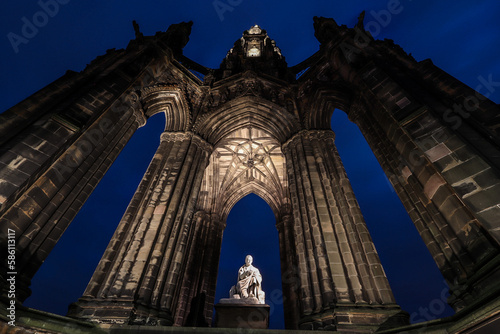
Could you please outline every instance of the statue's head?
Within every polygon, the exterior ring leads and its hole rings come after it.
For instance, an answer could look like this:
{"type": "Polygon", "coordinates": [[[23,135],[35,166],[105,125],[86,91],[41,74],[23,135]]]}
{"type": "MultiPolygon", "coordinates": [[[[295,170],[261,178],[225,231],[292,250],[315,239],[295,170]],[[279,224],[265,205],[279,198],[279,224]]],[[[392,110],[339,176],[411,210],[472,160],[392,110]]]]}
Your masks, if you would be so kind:
{"type": "Polygon", "coordinates": [[[247,266],[251,265],[253,261],[253,257],[251,255],[247,255],[245,259],[245,265],[247,266]]]}

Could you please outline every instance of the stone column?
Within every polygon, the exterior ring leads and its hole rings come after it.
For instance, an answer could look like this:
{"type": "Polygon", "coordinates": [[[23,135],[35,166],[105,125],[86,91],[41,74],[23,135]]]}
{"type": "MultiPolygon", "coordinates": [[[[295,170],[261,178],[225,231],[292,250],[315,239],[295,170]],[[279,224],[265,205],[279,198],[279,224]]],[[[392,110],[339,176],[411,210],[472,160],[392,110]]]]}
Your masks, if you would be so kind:
{"type": "Polygon", "coordinates": [[[401,325],[406,321],[394,299],[393,295],[348,179],[334,144],[334,133],[330,130],[301,131],[282,146],[286,159],[293,213],[293,230],[298,271],[298,312],[299,316],[298,327],[302,329],[315,329],[358,330],[376,327],[385,322],[401,325]]]}
{"type": "Polygon", "coordinates": [[[212,147],[197,135],[187,132],[166,132],[161,135],[161,143],[147,171],[127,209],[94,274],[82,297],[71,307],[68,315],[74,317],[100,323],[144,324],[157,325],[172,325],[174,321],[174,313],[178,305],[180,288],[182,284],[183,273],[189,257],[189,245],[192,240],[192,225],[195,206],[204,173],[212,147]]]}
{"type": "Polygon", "coordinates": [[[215,291],[222,240],[222,234],[225,227],[217,215],[210,215],[203,211],[198,211],[195,215],[195,219],[193,223],[189,249],[189,255],[183,275],[182,286],[176,311],[174,325],[182,326],[201,327],[211,326],[215,295],[215,291]]]}
{"type": "Polygon", "coordinates": [[[280,257],[282,281],[284,314],[285,326],[288,329],[298,329],[299,315],[299,310],[298,306],[299,302],[299,297],[298,293],[299,285],[299,273],[296,259],[297,257],[295,246],[294,227],[294,221],[289,208],[283,211],[277,223],[280,251],[280,257]]]}
{"type": "MultiPolygon", "coordinates": [[[[37,177],[31,185],[25,187],[18,198],[4,211],[0,218],[0,224],[13,230],[16,237],[16,270],[18,274],[16,281],[16,299],[22,303],[31,293],[29,288],[31,280],[79,210],[138,127],[144,125],[146,120],[140,108],[124,99],[119,101],[97,118],[83,131],[69,131],[59,116],[54,115],[43,124],[49,130],[56,131],[49,138],[59,138],[62,152],[58,157],[54,145],[40,139],[39,148],[52,149],[51,153],[57,158],[38,153],[50,161],[44,172],[40,175],[32,174],[37,177]],[[74,138],[57,137],[56,134],[71,132],[74,138]],[[70,144],[65,147],[64,140],[68,140],[70,144]]],[[[2,233],[0,237],[2,241],[7,237],[2,233]]],[[[37,156],[30,153],[33,158],[37,156]]]]}
{"type": "MultiPolygon", "coordinates": [[[[449,303],[457,311],[469,306],[473,312],[481,300],[487,303],[500,294],[500,288],[496,282],[500,276],[500,230],[499,226],[500,204],[500,138],[497,131],[499,122],[499,106],[438,68],[429,60],[417,62],[394,43],[387,41],[366,40],[371,46],[361,49],[357,39],[364,31],[357,26],[355,36],[342,33],[344,39],[337,39],[340,47],[325,47],[327,56],[337,69],[336,73],[353,89],[353,101],[362,103],[365,110],[361,116],[349,116],[356,119],[363,133],[376,155],[403,202],[450,287],[451,293],[449,303]],[[348,55],[342,51],[350,48],[352,52],[348,55]]],[[[324,25],[330,32],[324,35],[326,43],[338,31],[336,25],[324,25]]]]}
{"type": "Polygon", "coordinates": [[[422,201],[422,197],[417,195],[423,191],[422,187],[416,183],[409,180],[411,173],[408,167],[402,163],[403,161],[396,147],[388,139],[379,125],[365,109],[356,104],[351,109],[349,116],[352,121],[357,124],[359,128],[401,200],[424,242],[445,278],[449,279],[455,276],[454,266],[462,267],[457,258],[446,244],[453,243],[453,239],[447,241],[447,236],[453,235],[445,225],[444,218],[440,215],[438,210],[433,204],[426,201],[422,201]],[[446,232],[440,234],[440,230],[446,232]]]}
{"type": "Polygon", "coordinates": [[[205,316],[210,325],[213,317],[213,310],[215,302],[215,298],[216,286],[220,256],[223,234],[226,224],[217,214],[211,214],[211,219],[206,241],[204,245],[205,249],[209,249],[204,258],[205,260],[203,269],[204,271],[201,275],[202,280],[200,282],[201,291],[206,291],[205,316]]]}
{"type": "MultiPolygon", "coordinates": [[[[137,128],[145,124],[146,118],[138,100],[135,89],[154,80],[149,71],[158,68],[162,70],[169,65],[157,66],[151,54],[137,50],[111,50],[105,55],[92,62],[81,72],[66,75],[0,115],[0,224],[13,230],[16,241],[16,300],[21,304],[31,293],[29,286],[32,278],[77,213],[137,128]]],[[[1,262],[0,267],[0,302],[8,300],[5,280],[6,262],[1,262]]],[[[7,243],[6,229],[0,232],[0,244],[7,243]]]]}
{"type": "MultiPolygon", "coordinates": [[[[438,159],[439,155],[448,152],[444,143],[440,144],[425,138],[432,136],[438,138],[447,130],[439,127],[428,133],[425,127],[437,128],[429,114],[422,125],[414,124],[406,127],[385,112],[383,108],[372,102],[373,109],[369,111],[365,104],[358,100],[352,105],[349,116],[359,127],[404,205],[450,288],[449,304],[457,311],[471,303],[479,296],[489,291],[486,286],[496,286],[494,277],[498,275],[495,271],[500,260],[498,244],[494,240],[495,235],[486,229],[493,225],[486,222],[479,222],[474,213],[474,207],[468,204],[469,195],[462,199],[459,193],[461,187],[453,187],[449,179],[457,174],[473,183],[470,173],[477,176],[492,171],[486,167],[477,168],[476,158],[472,158],[466,169],[461,169],[460,163],[444,170],[444,162],[456,155],[451,151],[438,159]],[[432,147],[424,152],[419,142],[430,143],[432,147]],[[484,277],[479,278],[476,272],[483,272],[484,277]],[[456,171],[450,177],[448,170],[456,171]],[[479,270],[484,266],[485,270],[479,270]]],[[[463,143],[455,136],[445,134],[446,144],[460,148],[462,156],[467,152],[463,143]]],[[[424,109],[420,109],[420,116],[428,114],[424,109]]],[[[489,182],[498,182],[493,174],[489,182]]],[[[497,200],[495,195],[490,200],[497,200]]]]}

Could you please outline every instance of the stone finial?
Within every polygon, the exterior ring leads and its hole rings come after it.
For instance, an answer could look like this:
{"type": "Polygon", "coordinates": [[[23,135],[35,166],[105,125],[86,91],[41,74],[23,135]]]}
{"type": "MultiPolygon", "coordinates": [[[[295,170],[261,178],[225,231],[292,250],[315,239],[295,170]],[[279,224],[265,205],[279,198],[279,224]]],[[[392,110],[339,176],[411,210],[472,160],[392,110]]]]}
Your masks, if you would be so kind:
{"type": "Polygon", "coordinates": [[[257,24],[255,25],[248,30],[248,34],[261,34],[262,32],[262,30],[257,24]]]}
{"type": "Polygon", "coordinates": [[[357,21],[356,27],[363,31],[365,30],[364,27],[364,23],[365,11],[362,11],[359,16],[358,19],[358,23],[357,21]]]}
{"type": "Polygon", "coordinates": [[[175,54],[176,53],[182,54],[182,50],[189,41],[190,34],[193,23],[194,22],[190,21],[188,22],[182,22],[177,24],[173,24],[169,26],[169,27],[162,38],[175,54]]]}
{"type": "Polygon", "coordinates": [[[339,27],[335,21],[331,18],[319,17],[315,16],[313,19],[314,23],[314,27],[315,33],[314,35],[318,41],[322,44],[326,44],[332,40],[337,36],[339,27]]]}
{"type": "Polygon", "coordinates": [[[138,21],[133,20],[133,22],[132,22],[135,33],[135,38],[138,40],[140,40],[144,38],[144,37],[143,33],[140,32],[140,28],[138,23],[136,22],[138,21]]]}

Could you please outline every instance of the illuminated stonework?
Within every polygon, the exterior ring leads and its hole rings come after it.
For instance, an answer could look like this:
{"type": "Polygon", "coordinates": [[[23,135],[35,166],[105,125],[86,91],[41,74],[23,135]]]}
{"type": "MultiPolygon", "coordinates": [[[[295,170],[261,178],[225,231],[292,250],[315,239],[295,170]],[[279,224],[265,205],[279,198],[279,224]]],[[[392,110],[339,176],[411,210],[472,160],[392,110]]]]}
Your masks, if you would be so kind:
{"type": "Polygon", "coordinates": [[[227,54],[221,65],[220,69],[216,73],[217,76],[226,77],[249,70],[263,73],[284,79],[288,73],[286,73],[287,65],[281,51],[277,46],[275,41],[268,36],[266,31],[256,25],[244,32],[242,37],[237,41],[227,54]]]}
{"type": "Polygon", "coordinates": [[[255,25],[247,31],[249,32],[247,33],[252,34],[261,34],[262,32],[261,28],[257,25],[255,25]]]}
{"type": "Polygon", "coordinates": [[[267,133],[255,127],[247,127],[235,131],[219,142],[214,150],[205,173],[204,181],[200,193],[199,206],[210,212],[220,212],[222,220],[225,220],[233,205],[245,196],[251,193],[255,193],[266,199],[276,213],[285,202],[288,196],[286,192],[286,173],[284,156],[281,150],[281,146],[278,141],[267,133]]]}
{"type": "Polygon", "coordinates": [[[247,52],[247,56],[250,57],[259,57],[261,54],[261,52],[258,46],[252,46],[250,43],[250,46],[247,52]]]}
{"type": "MultiPolygon", "coordinates": [[[[334,143],[336,138],[329,125],[334,108],[342,109],[359,127],[408,212],[450,288],[449,304],[459,312],[453,317],[423,324],[424,331],[463,333],[498,323],[500,262],[500,163],[499,106],[437,68],[428,60],[417,62],[391,40],[375,40],[363,29],[362,14],[355,29],[337,25],[333,19],[314,18],[315,36],[321,44],[318,53],[290,68],[275,42],[258,26],[251,27],[234,44],[218,69],[208,69],[181,54],[189,38],[192,23],[179,23],[154,36],[143,36],[136,25],[136,38],[123,50],[111,49],[80,73],[72,72],[0,115],[0,223],[16,233],[16,293],[19,325],[45,331],[45,323],[64,322],[65,331],[86,332],[93,326],[36,313],[20,305],[30,295],[29,283],[66,228],[134,132],[155,114],[164,113],[167,122],[157,150],[82,297],[70,307],[68,316],[102,325],[121,324],[119,331],[136,332],[136,325],[210,326],[212,317],[220,249],[227,216],[234,204],[246,194],[256,193],[269,204],[275,215],[279,239],[286,328],[293,329],[317,329],[367,334],[392,328],[396,332],[420,332],[419,324],[406,328],[408,317],[397,304],[334,143]],[[448,112],[469,96],[482,97],[468,115],[455,114],[460,126],[447,124],[448,112]],[[360,36],[370,43],[359,45],[360,36]],[[36,322],[24,314],[35,314],[36,322]],[[43,315],[51,321],[38,321],[43,315]]],[[[7,300],[9,282],[2,275],[2,303],[7,300]]]]}

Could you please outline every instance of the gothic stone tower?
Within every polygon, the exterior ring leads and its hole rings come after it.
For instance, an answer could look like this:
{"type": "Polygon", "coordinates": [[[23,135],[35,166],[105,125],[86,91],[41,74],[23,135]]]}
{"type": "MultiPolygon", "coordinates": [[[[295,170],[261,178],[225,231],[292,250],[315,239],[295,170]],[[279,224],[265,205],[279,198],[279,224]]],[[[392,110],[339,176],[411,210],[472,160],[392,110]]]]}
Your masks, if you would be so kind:
{"type": "MultiPolygon", "coordinates": [[[[72,72],[0,115],[1,174],[0,209],[2,225],[15,229],[19,271],[17,299],[20,303],[29,296],[32,277],[132,134],[154,114],[164,113],[166,122],[160,145],[82,297],[70,307],[69,316],[101,324],[205,326],[211,322],[221,241],[227,215],[234,204],[249,193],[256,193],[270,205],[276,217],[279,240],[286,327],[290,329],[320,329],[363,332],[406,325],[407,318],[396,303],[335,146],[335,136],[329,125],[334,108],[343,109],[361,130],[410,215],[451,289],[449,304],[463,315],[474,311],[478,320],[489,319],[499,298],[500,186],[499,106],[435,67],[430,60],[417,62],[391,41],[376,41],[363,29],[362,16],[356,28],[339,27],[332,19],[314,18],[315,34],[321,45],[318,52],[294,67],[289,67],[275,42],[258,25],[247,30],[228,53],[217,70],[207,68],[183,56],[182,49],[189,39],[191,23],[174,24],[164,33],[144,37],[136,25],[136,37],[125,50],[112,50],[95,60],[81,73],[72,72]]],[[[5,269],[2,273],[3,301],[7,300],[5,269]]]]}

